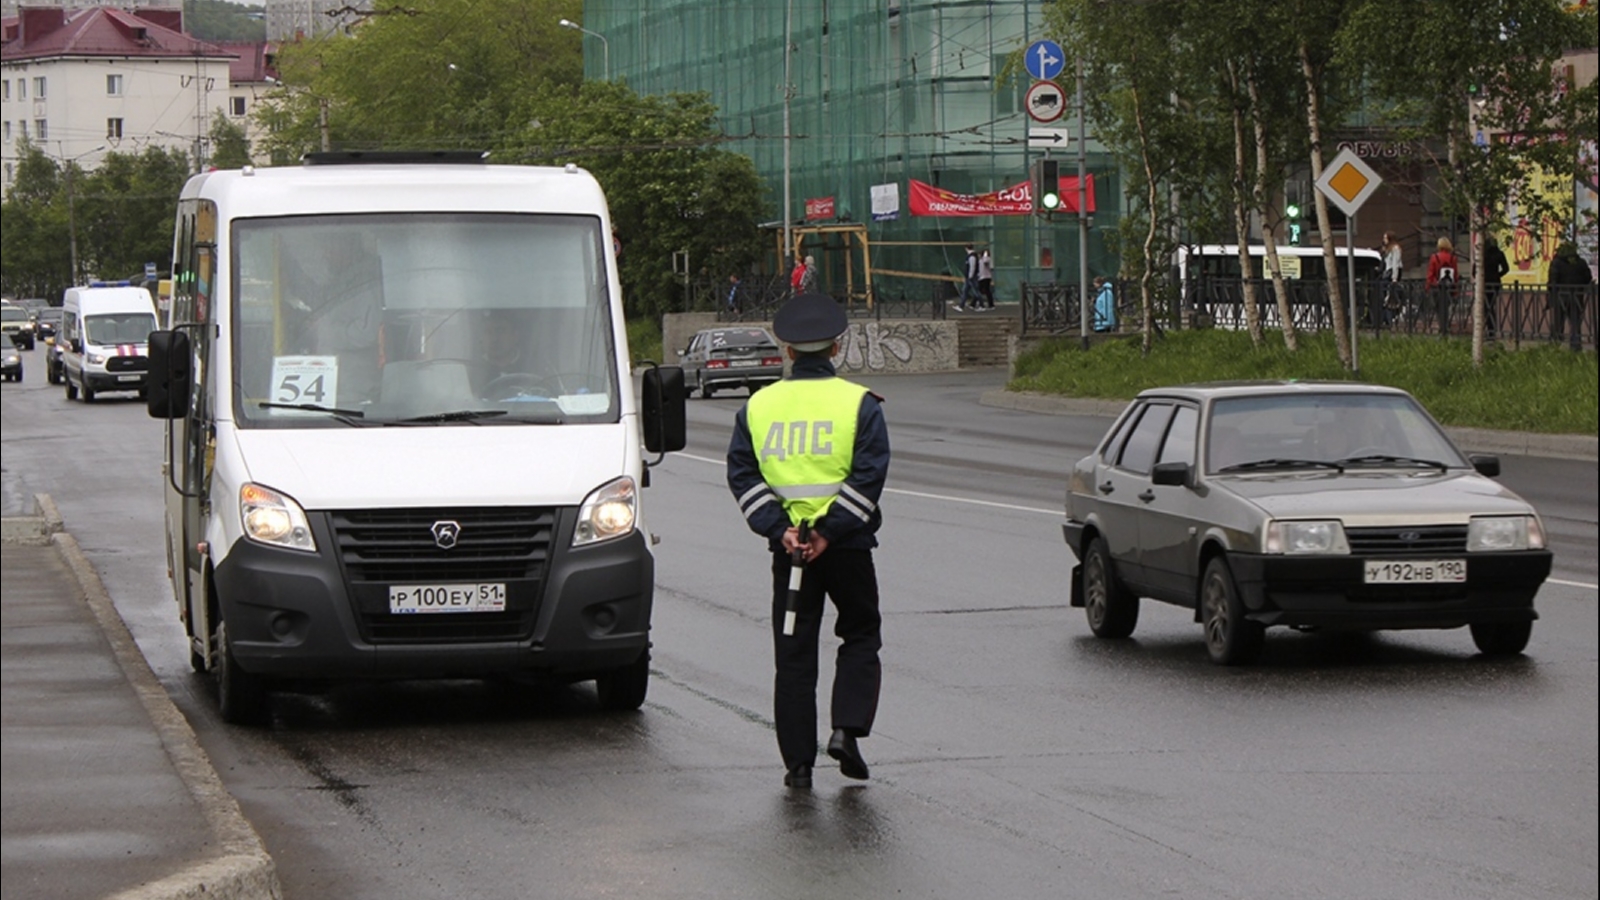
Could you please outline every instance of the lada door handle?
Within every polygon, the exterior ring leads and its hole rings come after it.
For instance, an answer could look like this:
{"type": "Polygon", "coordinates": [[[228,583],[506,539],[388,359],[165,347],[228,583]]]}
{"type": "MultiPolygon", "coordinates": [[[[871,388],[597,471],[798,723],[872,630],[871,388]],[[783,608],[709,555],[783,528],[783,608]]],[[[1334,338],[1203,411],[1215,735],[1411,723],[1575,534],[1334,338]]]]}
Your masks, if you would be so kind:
{"type": "Polygon", "coordinates": [[[1098,486],[1098,490],[1103,494],[1107,494],[1112,493],[1114,489],[1113,484],[1109,479],[1098,486]]]}
{"type": "Polygon", "coordinates": [[[1146,488],[1144,491],[1137,495],[1139,499],[1147,503],[1153,501],[1156,497],[1152,489],[1146,488]]]}

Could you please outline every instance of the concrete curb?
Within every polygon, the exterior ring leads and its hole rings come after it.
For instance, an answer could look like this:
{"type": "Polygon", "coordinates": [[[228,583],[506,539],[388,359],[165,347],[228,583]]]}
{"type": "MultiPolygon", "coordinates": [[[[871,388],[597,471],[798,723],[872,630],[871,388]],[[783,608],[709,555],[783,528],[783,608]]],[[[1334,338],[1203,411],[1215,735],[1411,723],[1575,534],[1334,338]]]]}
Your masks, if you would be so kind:
{"type": "MultiPolygon", "coordinates": [[[[1446,427],[1447,434],[1463,449],[1471,452],[1596,461],[1600,459],[1600,435],[1566,435],[1514,432],[1475,428],[1446,427]]],[[[1127,407],[1129,401],[1066,397],[1039,393],[996,390],[982,393],[979,403],[985,406],[1054,415],[1092,415],[1114,417],[1127,407]]]]}
{"type": "Polygon", "coordinates": [[[190,726],[157,679],[120,616],[100,578],[73,537],[60,528],[60,517],[48,495],[37,495],[41,531],[53,520],[55,527],[44,540],[53,543],[77,581],[86,602],[110,644],[118,664],[143,705],[166,752],[203,813],[219,849],[219,855],[193,864],[160,880],[115,894],[113,900],[281,900],[282,894],[273,863],[259,837],[223,785],[190,726]]]}

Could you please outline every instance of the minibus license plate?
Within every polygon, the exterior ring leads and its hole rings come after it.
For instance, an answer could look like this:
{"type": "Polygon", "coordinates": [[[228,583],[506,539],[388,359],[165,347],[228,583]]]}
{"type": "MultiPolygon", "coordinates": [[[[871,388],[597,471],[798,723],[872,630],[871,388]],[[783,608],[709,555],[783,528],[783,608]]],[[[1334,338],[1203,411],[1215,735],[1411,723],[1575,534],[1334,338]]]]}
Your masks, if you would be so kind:
{"type": "Polygon", "coordinates": [[[394,614],[493,612],[505,611],[507,594],[505,583],[480,583],[476,584],[396,585],[389,588],[390,612],[394,614]]]}
{"type": "Polygon", "coordinates": [[[118,382],[129,382],[138,381],[141,376],[136,374],[134,375],[118,375],[118,382]]]}
{"type": "Polygon", "coordinates": [[[1367,561],[1364,565],[1364,582],[1368,584],[1410,584],[1466,582],[1466,564],[1464,560],[1452,560],[1411,560],[1367,561]]]}

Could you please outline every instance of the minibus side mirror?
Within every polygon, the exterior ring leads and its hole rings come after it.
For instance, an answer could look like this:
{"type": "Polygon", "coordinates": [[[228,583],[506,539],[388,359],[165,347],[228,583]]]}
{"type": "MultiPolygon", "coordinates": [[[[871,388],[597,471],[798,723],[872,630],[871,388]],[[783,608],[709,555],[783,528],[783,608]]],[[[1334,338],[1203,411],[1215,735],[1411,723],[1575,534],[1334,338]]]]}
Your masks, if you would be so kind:
{"type": "Polygon", "coordinates": [[[184,416],[188,405],[191,361],[190,337],[183,331],[152,331],[148,337],[147,412],[151,417],[170,420],[184,416]]]}
{"type": "Polygon", "coordinates": [[[653,365],[643,373],[641,404],[642,427],[646,450],[659,454],[681,450],[686,446],[686,395],[684,374],[682,367],[653,365]]]}

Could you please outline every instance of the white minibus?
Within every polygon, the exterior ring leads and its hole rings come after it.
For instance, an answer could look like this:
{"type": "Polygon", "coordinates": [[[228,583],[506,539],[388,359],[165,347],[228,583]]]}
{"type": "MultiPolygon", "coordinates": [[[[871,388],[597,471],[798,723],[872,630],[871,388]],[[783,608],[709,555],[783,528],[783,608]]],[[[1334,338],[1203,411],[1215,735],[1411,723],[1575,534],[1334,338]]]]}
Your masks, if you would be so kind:
{"type": "Polygon", "coordinates": [[[301,166],[207,172],[190,178],[179,199],[167,322],[151,339],[150,415],[166,419],[166,550],[194,668],[216,672],[222,717],[233,723],[264,723],[271,690],[344,680],[524,676],[568,682],[594,680],[602,708],[631,711],[643,703],[648,682],[654,562],[640,496],[653,454],[684,447],[684,391],[680,368],[650,368],[635,393],[606,201],[596,180],[582,169],[488,165],[481,153],[312,153],[301,166]]]}

